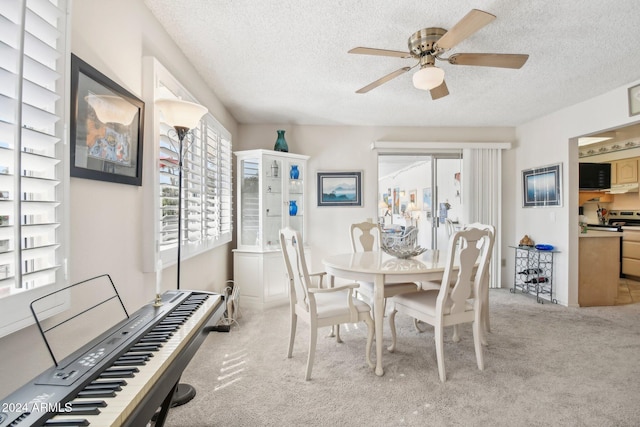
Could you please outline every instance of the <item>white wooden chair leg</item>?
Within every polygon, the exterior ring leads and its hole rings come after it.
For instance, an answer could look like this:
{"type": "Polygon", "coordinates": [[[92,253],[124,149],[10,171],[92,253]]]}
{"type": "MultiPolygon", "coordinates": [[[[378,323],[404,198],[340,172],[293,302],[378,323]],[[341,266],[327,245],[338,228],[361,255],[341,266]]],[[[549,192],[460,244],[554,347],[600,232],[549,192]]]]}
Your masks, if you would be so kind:
{"type": "Polygon", "coordinates": [[[291,314],[290,325],[290,337],[289,342],[288,353],[287,357],[291,359],[292,355],[294,343],[296,331],[297,321],[297,316],[296,314],[292,312],[291,314]]]}
{"type": "Polygon", "coordinates": [[[452,339],[454,342],[458,342],[460,341],[459,330],[458,325],[453,325],[453,335],[452,339]]]}
{"type": "Polygon", "coordinates": [[[335,325],[335,332],[336,342],[339,343],[343,343],[343,342],[340,336],[340,325],[335,325]]]}
{"type": "Polygon", "coordinates": [[[397,312],[397,310],[393,307],[389,315],[389,322],[391,334],[392,342],[388,349],[391,353],[395,351],[396,343],[396,335],[395,320],[395,316],[397,312]]]}
{"type": "Polygon", "coordinates": [[[317,329],[315,326],[311,328],[311,333],[309,345],[309,351],[306,372],[305,380],[310,380],[315,354],[317,339],[317,329]]]}
{"type": "Polygon", "coordinates": [[[427,330],[426,328],[424,329],[421,328],[420,325],[421,322],[416,318],[413,319],[414,324],[414,328],[415,328],[417,332],[422,333],[426,331],[427,330]]]}
{"type": "Polygon", "coordinates": [[[475,349],[478,368],[480,370],[484,370],[483,350],[481,340],[480,338],[481,334],[481,330],[482,326],[476,320],[471,328],[473,328],[474,344],[475,349]]]}
{"type": "Polygon", "coordinates": [[[373,319],[366,319],[365,321],[367,325],[368,330],[366,348],[366,360],[368,364],[371,369],[375,368],[375,364],[371,361],[371,353],[374,334],[375,327],[373,319]]]}
{"type": "Polygon", "coordinates": [[[435,341],[437,361],[439,376],[441,382],[446,382],[446,373],[444,364],[443,345],[443,327],[435,327],[435,335],[434,339],[435,341]]]}
{"type": "Polygon", "coordinates": [[[489,306],[489,293],[487,288],[484,295],[483,302],[482,314],[483,320],[483,326],[486,333],[490,333],[491,331],[490,325],[489,306]]]}

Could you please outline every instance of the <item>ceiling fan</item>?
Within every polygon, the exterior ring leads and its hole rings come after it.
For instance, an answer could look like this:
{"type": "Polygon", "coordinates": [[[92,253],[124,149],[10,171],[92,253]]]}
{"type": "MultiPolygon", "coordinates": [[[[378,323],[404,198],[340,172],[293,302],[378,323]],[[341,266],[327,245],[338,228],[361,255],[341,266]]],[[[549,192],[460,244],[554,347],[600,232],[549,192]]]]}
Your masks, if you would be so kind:
{"type": "Polygon", "coordinates": [[[448,31],[441,28],[426,28],[418,31],[411,35],[408,40],[409,52],[360,47],[353,48],[347,53],[418,59],[419,62],[411,67],[407,66],[393,72],[356,91],[356,93],[365,93],[399,76],[420,65],[420,69],[413,76],[413,83],[416,88],[429,91],[433,100],[438,99],[450,94],[444,79],[444,70],[435,66],[435,60],[447,61],[451,64],[458,65],[481,66],[520,69],[528,59],[528,54],[459,53],[454,54],[446,58],[441,56],[448,51],[496,18],[494,15],[477,9],[473,9],[448,31]]]}

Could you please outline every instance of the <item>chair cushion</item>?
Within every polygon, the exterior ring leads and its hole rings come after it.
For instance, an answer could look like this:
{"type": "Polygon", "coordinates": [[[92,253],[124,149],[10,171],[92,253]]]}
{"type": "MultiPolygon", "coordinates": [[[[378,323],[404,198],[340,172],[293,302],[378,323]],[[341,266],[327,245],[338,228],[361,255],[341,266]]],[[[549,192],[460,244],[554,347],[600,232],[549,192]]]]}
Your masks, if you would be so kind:
{"type": "MultiPolygon", "coordinates": [[[[336,292],[315,294],[317,313],[318,319],[337,316],[344,315],[349,313],[348,298],[348,291],[338,291],[336,292]]],[[[364,302],[352,297],[354,305],[359,313],[368,312],[371,310],[370,306],[364,302]]]]}
{"type": "MultiPolygon", "coordinates": [[[[393,298],[394,303],[402,305],[414,310],[425,313],[430,316],[436,316],[435,308],[439,291],[435,290],[428,290],[426,291],[415,292],[411,293],[398,295],[393,298]]],[[[450,314],[451,304],[450,300],[445,303],[443,310],[443,314],[450,314]]],[[[465,307],[465,311],[469,311],[473,310],[473,305],[467,302],[465,307]]]]}

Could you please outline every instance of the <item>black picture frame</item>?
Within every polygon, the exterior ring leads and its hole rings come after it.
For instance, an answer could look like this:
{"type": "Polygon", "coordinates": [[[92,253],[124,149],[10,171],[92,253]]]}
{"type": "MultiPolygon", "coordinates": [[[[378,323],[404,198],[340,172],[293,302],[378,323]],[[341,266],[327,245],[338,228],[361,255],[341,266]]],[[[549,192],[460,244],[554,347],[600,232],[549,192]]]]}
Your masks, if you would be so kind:
{"type": "Polygon", "coordinates": [[[355,171],[353,172],[317,172],[317,205],[320,207],[339,207],[337,206],[347,207],[362,206],[362,171],[355,171]]]}
{"type": "Polygon", "coordinates": [[[74,177],[140,186],[142,185],[143,136],[144,122],[144,102],[72,53],[71,57],[70,144],[70,175],[74,177]],[[126,112],[128,118],[120,122],[104,122],[99,119],[95,109],[89,102],[96,99],[109,100],[106,104],[108,111],[115,114],[126,112]],[[132,117],[130,123],[125,123],[129,117],[132,117]]]}
{"type": "Polygon", "coordinates": [[[539,207],[562,206],[561,190],[562,186],[562,171],[561,164],[556,164],[530,169],[522,170],[523,200],[523,207],[539,207]]]}

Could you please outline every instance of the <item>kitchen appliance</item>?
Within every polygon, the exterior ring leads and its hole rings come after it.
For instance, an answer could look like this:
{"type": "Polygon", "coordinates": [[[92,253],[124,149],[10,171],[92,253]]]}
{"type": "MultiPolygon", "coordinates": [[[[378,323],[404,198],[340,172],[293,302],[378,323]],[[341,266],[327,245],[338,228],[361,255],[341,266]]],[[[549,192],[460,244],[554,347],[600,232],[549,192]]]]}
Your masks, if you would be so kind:
{"type": "Polygon", "coordinates": [[[608,213],[609,215],[608,224],[614,226],[636,226],[640,227],[640,211],[630,210],[612,210],[608,213]]]}
{"type": "MultiPolygon", "coordinates": [[[[640,227],[640,211],[632,210],[612,210],[608,212],[608,218],[607,223],[603,225],[599,224],[591,224],[586,227],[589,229],[603,231],[622,232],[626,229],[640,227]]],[[[620,242],[620,277],[625,277],[623,266],[623,258],[635,257],[635,254],[625,254],[625,250],[633,250],[633,243],[624,244],[625,238],[625,233],[623,233],[620,242]]]]}
{"type": "Polygon", "coordinates": [[[611,185],[611,163],[579,163],[579,189],[581,190],[600,191],[609,189],[611,185]]]}

